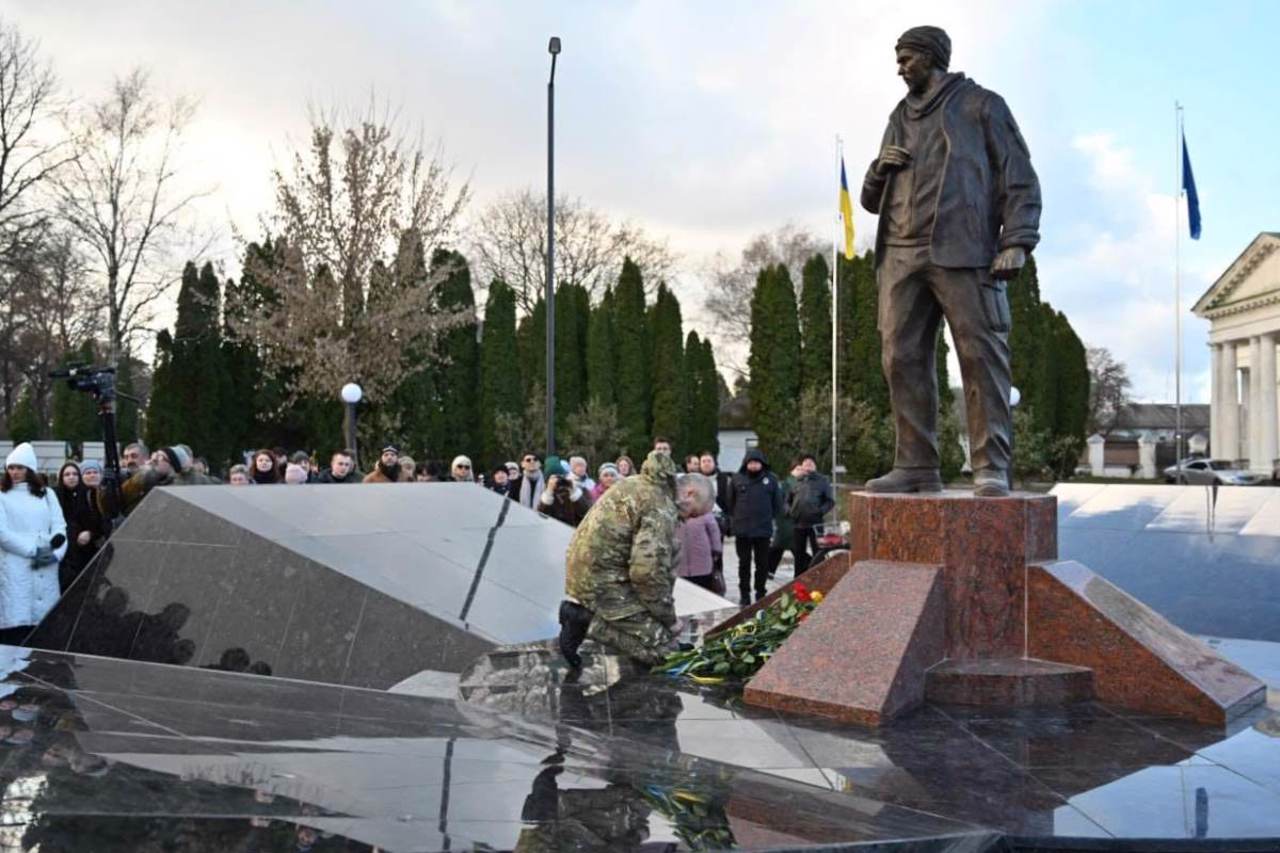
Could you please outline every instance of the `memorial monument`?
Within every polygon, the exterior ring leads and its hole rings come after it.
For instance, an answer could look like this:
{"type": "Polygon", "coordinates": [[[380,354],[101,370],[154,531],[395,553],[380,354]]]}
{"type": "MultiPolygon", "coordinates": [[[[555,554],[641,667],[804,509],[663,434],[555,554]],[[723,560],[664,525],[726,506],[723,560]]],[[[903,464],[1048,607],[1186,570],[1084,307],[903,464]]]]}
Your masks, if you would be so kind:
{"type": "Polygon", "coordinates": [[[861,192],[861,205],[881,217],[875,245],[883,364],[895,423],[897,444],[893,471],[866,484],[874,492],[926,492],[942,490],[937,429],[938,405],[935,350],[939,327],[944,316],[952,332],[961,368],[976,495],[1006,496],[1011,456],[1009,310],[1004,282],[1016,275],[1039,240],[1040,188],[1025,141],[1003,99],[956,72],[948,72],[952,43],[942,28],[923,26],[907,30],[896,44],[898,70],[909,92],[892,112],[880,152],[868,168],[861,192]]]}
{"type": "Polygon", "coordinates": [[[1059,704],[1095,698],[1124,708],[1221,725],[1265,701],[1264,684],[1079,563],[1058,560],[1056,499],[1052,495],[1009,494],[1011,451],[1009,312],[1004,281],[1015,275],[1039,240],[1040,193],[1026,144],[1002,98],[949,69],[952,42],[940,27],[922,26],[906,30],[895,46],[898,71],[909,91],[891,115],[881,150],[866,173],[861,203],[880,218],[876,244],[880,330],[897,440],[894,469],[850,497],[851,551],[846,561],[824,567],[805,582],[827,594],[822,606],[792,634],[744,689],[747,703],[877,725],[930,701],[1009,706],[1059,704]],[[939,471],[935,345],[942,318],[951,326],[962,370],[975,485],[973,493],[943,491],[939,471]]]}

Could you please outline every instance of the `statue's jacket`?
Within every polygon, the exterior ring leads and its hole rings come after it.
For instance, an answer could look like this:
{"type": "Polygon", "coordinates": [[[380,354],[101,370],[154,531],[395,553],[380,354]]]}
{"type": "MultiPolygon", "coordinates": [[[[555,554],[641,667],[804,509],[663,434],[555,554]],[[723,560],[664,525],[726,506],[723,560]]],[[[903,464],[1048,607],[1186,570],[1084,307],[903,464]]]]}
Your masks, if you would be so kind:
{"type": "MultiPolygon", "coordinates": [[[[1030,160],[1029,150],[1008,107],[999,95],[963,78],[949,88],[940,106],[945,144],[924,152],[926,160],[912,160],[912,170],[940,170],[942,177],[937,186],[929,244],[933,264],[946,268],[976,268],[989,266],[999,250],[1016,246],[1031,251],[1039,241],[1038,229],[1041,206],[1039,182],[1030,160]]],[[[897,173],[877,176],[874,160],[864,179],[860,202],[868,211],[879,214],[897,173]]],[[[882,145],[900,145],[907,135],[905,122],[912,121],[908,99],[904,98],[891,114],[882,145]]],[[[887,235],[883,221],[876,238],[877,265],[882,257],[887,235]]]]}

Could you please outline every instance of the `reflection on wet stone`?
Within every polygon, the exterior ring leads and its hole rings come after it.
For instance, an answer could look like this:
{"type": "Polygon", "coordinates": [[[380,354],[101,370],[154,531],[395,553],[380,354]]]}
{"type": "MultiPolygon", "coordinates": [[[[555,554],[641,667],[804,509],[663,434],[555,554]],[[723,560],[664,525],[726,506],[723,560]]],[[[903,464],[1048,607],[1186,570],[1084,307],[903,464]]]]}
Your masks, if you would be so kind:
{"type": "MultiPolygon", "coordinates": [[[[158,539],[166,528],[135,526],[92,565],[31,641],[110,657],[0,647],[7,674],[0,689],[0,773],[5,774],[4,808],[22,818],[15,851],[98,851],[298,851],[779,849],[876,843],[884,850],[991,851],[1066,844],[1065,838],[1279,839],[1280,829],[1280,712],[1264,707],[1217,728],[1084,702],[1051,709],[928,705],[875,731],[742,704],[740,684],[700,686],[651,673],[587,643],[583,670],[571,674],[550,640],[555,603],[535,600],[542,565],[527,554],[557,547],[539,520],[511,510],[501,527],[462,528],[491,505],[459,507],[472,493],[452,491],[436,508],[457,530],[440,539],[402,529],[411,514],[402,505],[379,521],[384,541],[359,562],[358,534],[317,534],[315,519],[290,517],[270,489],[259,490],[252,513],[213,487],[196,503],[168,494],[169,512],[182,504],[183,536],[158,539]],[[411,568],[458,587],[402,586],[411,568]],[[493,532],[496,544],[483,568],[474,544],[493,532]],[[456,618],[474,585],[467,623],[456,618]]],[[[1280,673],[1274,648],[1251,645],[1246,668],[1280,673]]],[[[695,639],[726,616],[723,612],[693,618],[685,638],[695,639]]],[[[364,507],[343,521],[344,532],[371,522],[364,507]]]]}

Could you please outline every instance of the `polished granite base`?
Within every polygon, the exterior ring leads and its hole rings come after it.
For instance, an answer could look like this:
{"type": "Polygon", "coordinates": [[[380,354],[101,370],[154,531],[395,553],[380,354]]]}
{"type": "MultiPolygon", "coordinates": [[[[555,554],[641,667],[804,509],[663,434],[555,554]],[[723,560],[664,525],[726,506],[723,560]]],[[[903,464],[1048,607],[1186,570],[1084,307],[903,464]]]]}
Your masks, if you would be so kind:
{"type": "MultiPolygon", "coordinates": [[[[1280,845],[1280,700],[1223,730],[1084,702],[1055,710],[1006,711],[931,704],[876,730],[745,706],[734,686],[702,688],[648,673],[586,645],[587,667],[573,678],[549,645],[533,644],[489,652],[462,674],[455,698],[425,697],[227,672],[0,647],[0,773],[4,781],[0,835],[5,850],[47,853],[377,851],[512,850],[643,851],[700,849],[897,851],[967,853],[1049,850],[1264,850],[1280,845]]],[[[1280,663],[1280,650],[1252,648],[1248,653],[1280,663]]]]}
{"type": "Polygon", "coordinates": [[[746,685],[743,699],[749,704],[785,711],[816,714],[851,723],[875,726],[920,706],[924,702],[927,670],[945,656],[945,605],[942,573],[937,567],[866,560],[856,565],[834,586],[809,618],[789,637],[746,685]]]}
{"type": "Polygon", "coordinates": [[[826,570],[827,598],[814,615],[796,629],[748,685],[743,696],[749,704],[820,714],[844,722],[878,725],[920,704],[927,692],[948,701],[1004,707],[1096,698],[1137,711],[1178,716],[1208,724],[1223,724],[1263,702],[1264,683],[1182,631],[1148,607],[1078,563],[1057,560],[1056,499],[1052,496],[1016,493],[1005,498],[980,499],[967,492],[945,492],[922,495],[850,493],[852,536],[848,571],[826,570]]]}
{"type": "Polygon", "coordinates": [[[1027,658],[994,658],[979,660],[946,661],[932,667],[926,674],[926,697],[933,703],[968,705],[986,705],[1010,708],[1040,706],[1059,706],[1094,699],[1094,672],[1089,668],[1027,658]]]}

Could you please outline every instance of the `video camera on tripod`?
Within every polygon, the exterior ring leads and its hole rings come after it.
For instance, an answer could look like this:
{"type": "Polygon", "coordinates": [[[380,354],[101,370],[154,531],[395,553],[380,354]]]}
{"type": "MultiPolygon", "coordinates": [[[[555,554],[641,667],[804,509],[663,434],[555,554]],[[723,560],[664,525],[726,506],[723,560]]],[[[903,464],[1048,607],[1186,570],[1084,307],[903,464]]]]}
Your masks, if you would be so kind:
{"type": "Polygon", "coordinates": [[[116,398],[121,397],[136,402],[135,398],[117,391],[115,383],[116,377],[116,368],[111,366],[96,366],[81,363],[72,364],[48,374],[50,378],[65,379],[69,387],[77,391],[90,394],[98,405],[98,413],[102,423],[104,450],[101,509],[115,526],[122,520],[120,486],[120,475],[116,428],[116,398]]]}
{"type": "Polygon", "coordinates": [[[100,400],[104,395],[114,399],[115,395],[115,368],[110,366],[94,367],[84,364],[72,364],[61,369],[50,372],[49,377],[55,379],[66,379],[68,386],[75,390],[92,394],[95,400],[100,400]]]}

